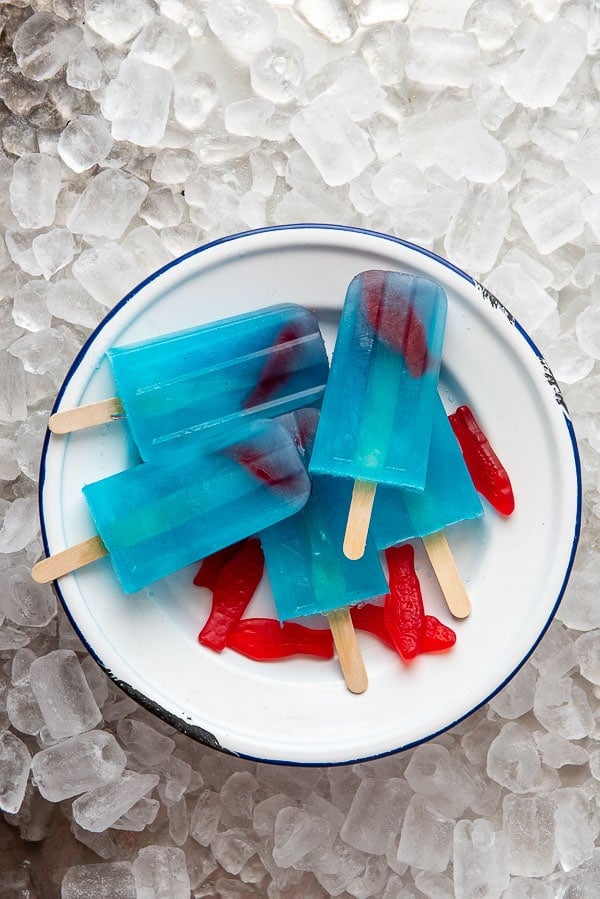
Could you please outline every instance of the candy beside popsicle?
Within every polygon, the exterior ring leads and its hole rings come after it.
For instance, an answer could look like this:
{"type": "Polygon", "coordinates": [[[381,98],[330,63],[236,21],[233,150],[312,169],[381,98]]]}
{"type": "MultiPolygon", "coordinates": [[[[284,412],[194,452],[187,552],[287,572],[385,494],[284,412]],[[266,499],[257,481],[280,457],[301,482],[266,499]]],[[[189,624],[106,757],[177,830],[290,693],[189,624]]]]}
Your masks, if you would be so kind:
{"type": "Polygon", "coordinates": [[[159,464],[145,463],[82,488],[99,536],[41,561],[33,569],[33,578],[40,582],[48,582],[108,553],[124,592],[131,593],[225,546],[236,542],[300,510],[310,495],[310,482],[300,455],[289,433],[276,422],[258,421],[249,424],[242,440],[207,454],[201,453],[193,441],[159,464]]]}
{"type": "MultiPolygon", "coordinates": [[[[348,609],[352,605],[386,593],[388,588],[374,541],[368,540],[364,556],[359,561],[350,561],[342,554],[342,543],[346,521],[346,511],[351,495],[352,485],[350,480],[318,475],[313,477],[310,499],[300,512],[262,532],[261,538],[278,616],[281,621],[317,614],[327,614],[347,686],[353,692],[362,692],[368,684],[348,609]]],[[[287,416],[283,419],[309,454],[318,418],[318,411],[306,409],[287,416]]]]}
{"type": "Polygon", "coordinates": [[[382,550],[415,538],[422,539],[450,610],[456,617],[466,617],[470,611],[470,603],[445,537],[444,530],[459,522],[480,517],[484,512],[440,398],[436,396],[425,489],[420,492],[382,486],[376,493],[371,520],[371,530],[378,548],[382,550]]]}
{"type": "Polygon", "coordinates": [[[311,473],[333,475],[353,479],[355,483],[343,551],[351,558],[359,558],[364,548],[375,490],[378,484],[422,490],[424,486],[445,323],[447,302],[443,289],[431,279],[396,272],[366,271],[354,277],[347,291],[310,466],[311,473]]]}
{"type": "Polygon", "coordinates": [[[118,396],[109,400],[56,413],[50,418],[49,427],[54,432],[65,433],[125,416],[143,461],[154,461],[171,444],[194,435],[199,438],[242,419],[274,417],[300,407],[320,403],[328,374],[328,361],[316,318],[308,310],[293,304],[282,304],[151,340],[110,349],[108,353],[118,396]]]}

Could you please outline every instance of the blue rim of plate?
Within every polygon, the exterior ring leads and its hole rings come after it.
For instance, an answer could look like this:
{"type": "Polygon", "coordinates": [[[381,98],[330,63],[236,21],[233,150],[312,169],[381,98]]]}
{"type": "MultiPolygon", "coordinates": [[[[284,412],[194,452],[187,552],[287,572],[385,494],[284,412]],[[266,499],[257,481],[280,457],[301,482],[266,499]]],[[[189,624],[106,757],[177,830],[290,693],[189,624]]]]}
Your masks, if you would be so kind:
{"type": "MultiPolygon", "coordinates": [[[[573,425],[559,387],[542,353],[526,331],[499,300],[471,276],[436,253],[392,235],[359,227],[322,223],[294,223],[244,231],[208,242],[172,260],[140,282],[112,308],[88,337],[75,357],[64,379],[50,413],[56,412],[71,378],[91,344],[112,318],[143,288],[164,273],[184,261],[214,247],[257,235],[284,231],[323,230],[359,234],[383,239],[402,246],[429,258],[449,269],[478,289],[487,300],[504,311],[542,365],[549,387],[553,390],[556,401],[562,406],[564,421],[571,443],[577,488],[575,524],[570,553],[563,580],[547,620],[534,643],[520,661],[495,690],[465,713],[439,730],[397,748],[381,753],[339,762],[316,762],[308,763],[258,757],[231,750],[221,744],[214,735],[200,727],[192,725],[168,711],[135,688],[116,677],[108,666],[104,664],[77,625],[57,581],[52,585],[71,624],[83,645],[101,668],[124,693],[160,719],[204,745],[232,756],[262,763],[298,767],[335,767],[379,759],[412,749],[448,731],[483,707],[508,684],[534,652],[551,624],[562,599],[571,574],[581,530],[582,496],[581,464],[573,425]]],[[[43,494],[46,472],[46,458],[51,433],[47,429],[42,449],[38,490],[38,504],[42,540],[46,556],[49,550],[43,507],[43,494]]]]}

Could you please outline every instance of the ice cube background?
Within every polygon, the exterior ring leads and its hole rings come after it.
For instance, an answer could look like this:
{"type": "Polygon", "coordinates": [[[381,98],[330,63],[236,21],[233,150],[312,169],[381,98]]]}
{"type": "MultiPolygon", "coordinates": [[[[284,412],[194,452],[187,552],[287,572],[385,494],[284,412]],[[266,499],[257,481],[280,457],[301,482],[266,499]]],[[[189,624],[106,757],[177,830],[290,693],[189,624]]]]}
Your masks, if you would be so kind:
{"type": "Polygon", "coordinates": [[[406,899],[559,897],[597,899],[600,874],[600,624],[600,372],[600,192],[600,6],[588,0],[64,0],[1,0],[0,13],[0,768],[0,895],[108,899],[214,897],[406,899]],[[35,493],[46,417],[71,360],[100,317],[158,264],[210,240],[254,226],[322,220],[386,231],[436,251],[481,280],[522,321],[550,362],[574,419],[582,459],[584,527],[573,575],[556,619],[524,669],[490,703],[448,733],[398,756],[334,768],[282,768],[236,759],[203,747],[146,712],[116,687],[91,660],[48,589],[29,583],[25,575],[41,552],[35,493]]]}

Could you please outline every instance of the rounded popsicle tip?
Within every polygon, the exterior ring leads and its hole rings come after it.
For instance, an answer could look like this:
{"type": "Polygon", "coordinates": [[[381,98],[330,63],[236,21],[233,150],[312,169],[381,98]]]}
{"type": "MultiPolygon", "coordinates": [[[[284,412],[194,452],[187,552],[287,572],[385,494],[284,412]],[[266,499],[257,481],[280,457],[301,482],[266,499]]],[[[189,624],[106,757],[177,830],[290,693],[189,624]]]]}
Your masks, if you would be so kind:
{"type": "Polygon", "coordinates": [[[354,486],[348,516],[343,546],[344,556],[353,561],[361,559],[364,555],[377,483],[356,480],[354,486]]]}

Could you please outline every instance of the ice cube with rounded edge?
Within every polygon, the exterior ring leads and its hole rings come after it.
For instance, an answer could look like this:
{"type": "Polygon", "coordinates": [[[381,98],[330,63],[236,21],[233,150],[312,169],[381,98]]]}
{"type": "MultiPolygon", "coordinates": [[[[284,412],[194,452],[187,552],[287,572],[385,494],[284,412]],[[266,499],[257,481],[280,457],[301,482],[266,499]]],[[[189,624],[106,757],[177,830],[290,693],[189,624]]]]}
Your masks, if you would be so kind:
{"type": "Polygon", "coordinates": [[[68,60],[71,52],[81,40],[82,32],[79,27],[68,24],[62,19],[45,10],[40,10],[25,20],[16,31],[13,40],[13,48],[23,75],[36,81],[46,80],[56,75],[68,60]]]}
{"type": "Polygon", "coordinates": [[[210,0],[206,9],[206,16],[211,29],[226,47],[246,53],[253,54],[263,50],[275,37],[278,24],[275,12],[266,0],[210,0]]]}
{"type": "Polygon", "coordinates": [[[58,802],[110,783],[120,776],[126,765],[126,755],[112,735],[105,731],[92,730],[86,733],[74,736],[39,752],[32,758],[32,770],[34,782],[42,795],[51,802],[58,802]]]}
{"type": "Polygon", "coordinates": [[[77,115],[71,119],[59,137],[57,149],[59,155],[65,164],[75,172],[80,173],[92,167],[102,161],[111,149],[113,142],[110,132],[103,121],[98,116],[88,115],[77,115]]]}
{"type": "Polygon", "coordinates": [[[75,800],[72,807],[74,821],[83,829],[99,833],[104,831],[124,815],[143,797],[150,793],[159,782],[159,775],[149,774],[139,774],[125,769],[119,778],[85,793],[75,800]]]}
{"type": "Polygon", "coordinates": [[[136,887],[130,862],[122,861],[85,865],[79,865],[68,868],[63,878],[61,888],[61,899],[82,899],[87,896],[92,896],[96,899],[137,899],[136,887]]]}
{"type": "Polygon", "coordinates": [[[102,37],[109,43],[117,46],[125,44],[141,30],[145,24],[155,16],[157,8],[153,0],[85,0],[85,22],[87,26],[102,37]]]}
{"type": "Polygon", "coordinates": [[[19,811],[25,795],[31,763],[31,756],[24,742],[9,731],[0,735],[0,809],[13,815],[19,811]]]}
{"type": "Polygon", "coordinates": [[[102,716],[86,680],[76,655],[72,650],[56,650],[36,659],[32,664],[30,670],[31,685],[50,733],[54,739],[64,739],[91,729],[100,722],[102,716]]]}
{"type": "Polygon", "coordinates": [[[520,56],[511,66],[505,81],[505,90],[512,98],[526,106],[534,108],[548,107],[555,104],[587,55],[587,42],[585,32],[576,25],[558,16],[554,21],[542,23],[534,33],[520,56]]]}
{"type": "Polygon", "coordinates": [[[147,23],[134,40],[129,51],[130,57],[140,59],[145,62],[167,69],[173,68],[183,57],[190,46],[191,40],[186,28],[162,16],[157,16],[147,23]]]}
{"type": "Polygon", "coordinates": [[[173,79],[170,71],[128,56],[120,65],[117,76],[107,86],[101,106],[103,114],[112,124],[111,132],[114,140],[127,140],[144,147],[150,147],[159,143],[165,133],[172,95],[173,79]]]}
{"type": "Polygon", "coordinates": [[[38,153],[27,153],[15,162],[9,189],[11,208],[20,225],[27,229],[36,229],[51,225],[54,220],[57,199],[61,186],[61,171],[59,162],[53,157],[38,153]]]}
{"type": "Polygon", "coordinates": [[[252,87],[255,93],[275,103],[285,104],[294,99],[303,80],[305,71],[303,50],[296,44],[284,38],[278,38],[253,58],[250,65],[250,75],[252,87]]]}
{"type": "Polygon", "coordinates": [[[219,98],[216,82],[211,75],[203,72],[191,72],[186,74],[176,76],[174,87],[173,107],[176,120],[184,127],[191,130],[197,130],[205,123],[208,117],[217,105],[219,98]]]}

